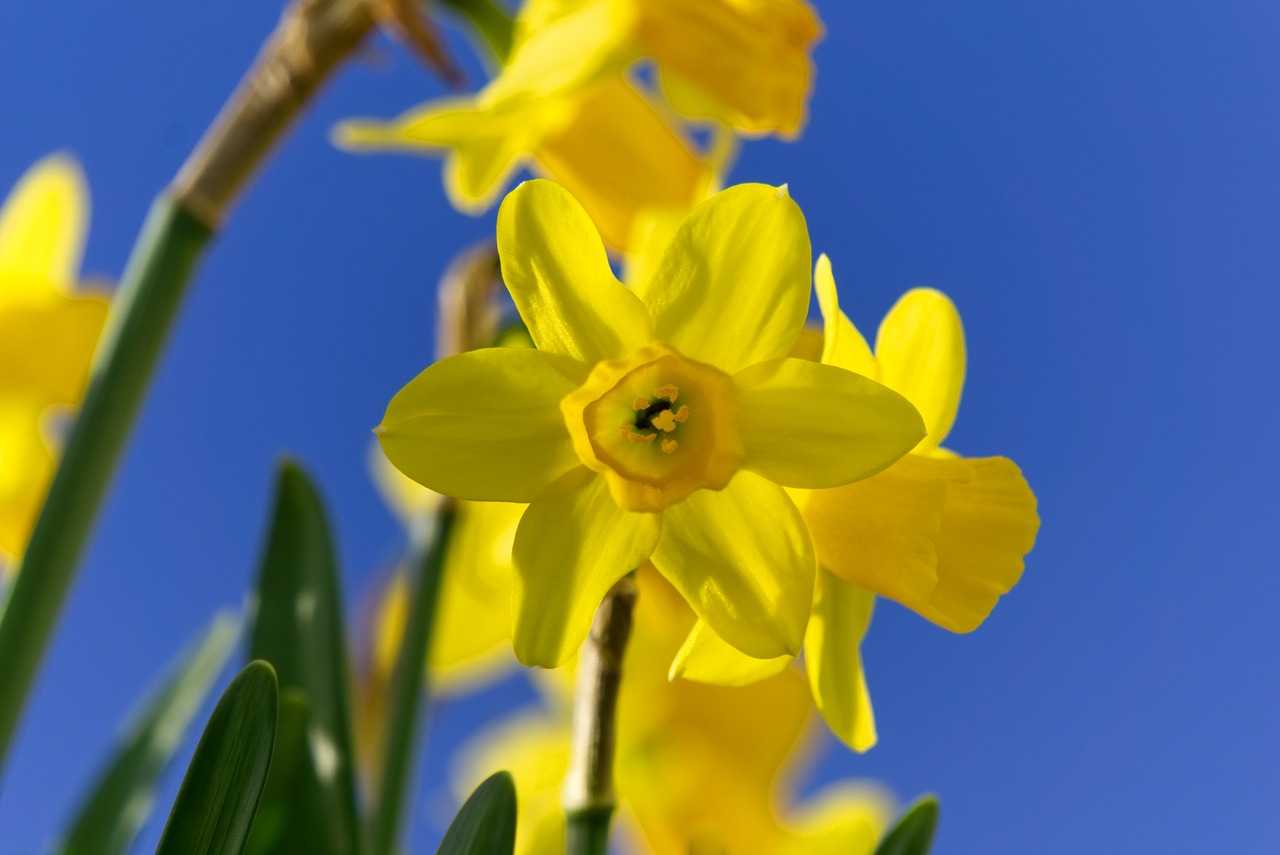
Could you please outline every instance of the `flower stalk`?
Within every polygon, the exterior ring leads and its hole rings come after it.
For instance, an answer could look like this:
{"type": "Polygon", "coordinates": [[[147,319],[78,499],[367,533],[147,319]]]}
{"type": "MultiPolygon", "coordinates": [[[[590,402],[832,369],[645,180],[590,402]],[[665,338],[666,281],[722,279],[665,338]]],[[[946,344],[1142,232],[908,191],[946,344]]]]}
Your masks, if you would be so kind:
{"type": "Polygon", "coordinates": [[[169,187],[159,195],[142,230],[121,281],[119,294],[96,358],[84,404],[69,435],[64,453],[12,587],[0,611],[0,769],[17,727],[24,706],[94,522],[190,278],[205,246],[224,220],[228,209],[328,76],[351,55],[376,24],[367,0],[295,0],[236,90],[169,187]]]}
{"type": "Polygon", "coordinates": [[[562,798],[567,821],[566,852],[570,855],[603,855],[607,850],[609,824],[616,802],[613,784],[613,765],[616,736],[616,715],[624,655],[630,634],[637,591],[633,575],[628,573],[609,590],[596,613],[590,633],[580,651],[575,694],[569,766],[562,798]]]}

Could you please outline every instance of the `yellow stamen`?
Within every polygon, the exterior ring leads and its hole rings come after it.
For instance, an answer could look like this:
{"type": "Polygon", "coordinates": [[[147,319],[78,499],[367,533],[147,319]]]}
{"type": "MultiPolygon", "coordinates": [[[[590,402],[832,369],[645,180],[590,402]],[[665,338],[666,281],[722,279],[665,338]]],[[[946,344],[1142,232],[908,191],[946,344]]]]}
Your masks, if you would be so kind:
{"type": "Polygon", "coordinates": [[[671,454],[678,449],[678,441],[671,439],[664,439],[661,444],[661,450],[666,454],[671,454]]]}
{"type": "Polygon", "coordinates": [[[651,424],[656,428],[664,432],[669,432],[675,429],[677,425],[677,419],[675,414],[670,410],[665,410],[654,416],[651,420],[651,424]]]}
{"type": "Polygon", "coordinates": [[[687,405],[682,405],[680,409],[674,413],[673,418],[676,423],[682,423],[687,420],[689,413],[689,409],[687,405]]]}
{"type": "Polygon", "coordinates": [[[628,426],[619,427],[618,435],[633,443],[642,444],[651,444],[658,434],[641,434],[634,431],[628,426]]]}
{"type": "Polygon", "coordinates": [[[653,397],[659,399],[665,399],[673,403],[676,401],[679,393],[678,387],[674,385],[664,385],[653,390],[653,397]]]}
{"type": "Polygon", "coordinates": [[[647,409],[650,403],[647,399],[641,398],[636,398],[632,405],[633,409],[638,411],[647,409]]]}

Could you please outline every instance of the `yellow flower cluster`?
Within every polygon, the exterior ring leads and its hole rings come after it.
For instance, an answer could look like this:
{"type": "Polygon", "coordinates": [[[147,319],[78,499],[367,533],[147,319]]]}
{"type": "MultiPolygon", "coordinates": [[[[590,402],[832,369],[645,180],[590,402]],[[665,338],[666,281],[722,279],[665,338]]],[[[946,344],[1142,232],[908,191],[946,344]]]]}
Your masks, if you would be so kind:
{"type": "Polygon", "coordinates": [[[338,144],[354,150],[400,149],[445,154],[445,187],[456,208],[473,213],[489,208],[521,167],[530,167],[562,183],[585,208],[612,247],[628,246],[637,214],[649,208],[688,210],[711,190],[727,154],[728,139],[708,153],[695,147],[687,125],[690,119],[750,135],[798,133],[802,127],[813,74],[809,53],[822,28],[805,0],[534,0],[525,4],[517,22],[514,48],[499,74],[475,97],[452,98],[418,107],[392,122],[351,121],[337,129],[338,144]],[[643,85],[635,72],[647,63],[661,86],[643,85]]]}
{"type": "Polygon", "coordinates": [[[11,566],[24,550],[53,471],[57,432],[48,420],[54,408],[75,406],[82,396],[93,351],[106,318],[107,302],[103,297],[75,294],[88,217],[88,195],[80,168],[66,156],[50,156],[32,167],[16,186],[0,211],[0,571],[11,566]]]}
{"type": "MultiPolygon", "coordinates": [[[[498,767],[514,771],[521,798],[520,852],[560,852],[565,828],[558,796],[568,757],[568,674],[602,598],[623,575],[636,572],[641,592],[619,709],[617,778],[626,835],[634,851],[870,852],[888,816],[883,796],[839,788],[820,806],[789,807],[778,779],[797,745],[810,699],[837,737],[862,752],[878,738],[860,651],[877,595],[890,598],[954,633],[973,631],[1018,580],[1039,528],[1035,498],[1015,463],[1003,457],[964,458],[942,446],[956,418],[967,365],[960,315],[945,294],[924,287],[907,292],[883,320],[872,348],[841,309],[829,259],[813,261],[805,219],[787,188],[744,183],[716,193],[736,136],[796,135],[804,124],[813,74],[809,55],[822,27],[804,0],[530,0],[519,13],[512,54],[479,94],[423,105],[392,122],[352,121],[338,129],[339,143],[353,149],[403,149],[443,154],[448,195],[462,211],[486,210],[522,167],[555,180],[526,181],[507,195],[498,212],[497,243],[503,281],[535,346],[487,348],[451,356],[427,368],[392,399],[379,429],[381,482],[411,525],[437,492],[460,500],[430,665],[448,687],[466,686],[502,671],[511,659],[547,668],[545,706],[491,732],[458,772],[463,791],[498,767]],[[805,328],[813,290],[824,322],[820,332],[805,328]],[[717,132],[709,149],[693,144],[697,126],[717,132]],[[609,250],[623,252],[624,282],[617,279],[609,250]]],[[[396,582],[383,596],[379,634],[381,670],[388,673],[404,620],[405,585],[396,582]]]]}

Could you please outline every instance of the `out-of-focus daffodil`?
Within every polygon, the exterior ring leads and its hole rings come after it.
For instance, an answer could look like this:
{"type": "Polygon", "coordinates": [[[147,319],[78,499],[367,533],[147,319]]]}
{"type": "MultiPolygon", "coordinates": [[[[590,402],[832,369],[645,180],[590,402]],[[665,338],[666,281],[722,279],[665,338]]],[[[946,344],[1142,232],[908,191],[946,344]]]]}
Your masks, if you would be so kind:
{"type": "Polygon", "coordinates": [[[66,156],[49,156],[32,167],[14,188],[0,211],[0,572],[23,552],[53,471],[55,440],[42,422],[51,408],[77,406],[85,389],[90,361],[107,314],[107,300],[101,297],[75,294],[88,218],[88,192],[79,166],[66,156]]]}
{"type": "MultiPolygon", "coordinates": [[[[514,573],[511,556],[512,542],[524,506],[497,503],[459,502],[443,570],[443,579],[428,660],[435,688],[445,691],[458,691],[495,677],[514,664],[510,656],[511,621],[509,603],[514,573]]],[[[381,594],[374,619],[374,667],[389,680],[400,646],[408,610],[409,587],[407,577],[402,571],[391,578],[381,594]]],[[[398,513],[411,533],[429,519],[441,497],[399,473],[379,450],[373,460],[374,478],[389,505],[398,513]]]]}
{"type": "Polygon", "coordinates": [[[833,488],[877,473],[915,445],[924,433],[919,414],[902,396],[877,383],[835,366],[788,358],[808,313],[809,241],[802,213],[782,188],[746,184],[722,192],[696,208],[677,230],[654,275],[635,291],[615,280],[598,234],[583,210],[562,187],[541,179],[520,186],[504,201],[497,223],[503,277],[538,349],[493,348],[455,355],[428,368],[394,398],[378,431],[388,459],[417,482],[460,499],[530,503],[515,534],[515,652],[525,664],[555,667],[569,659],[585,636],[596,608],[614,581],[649,559],[712,628],[736,647],[757,658],[798,653],[811,607],[816,560],[806,525],[784,487],[833,488]]]}
{"type": "Polygon", "coordinates": [[[335,140],[351,150],[394,149],[445,153],[445,187],[455,207],[471,213],[489,208],[517,171],[527,166],[564,184],[583,205],[610,245],[626,249],[636,213],[647,208],[687,210],[711,191],[717,170],[728,157],[731,146],[723,134],[711,152],[701,153],[661,99],[625,74],[628,65],[646,57],[654,60],[671,101],[689,115],[715,119],[743,133],[797,132],[802,125],[812,72],[808,54],[821,26],[802,0],[535,0],[526,5],[518,22],[514,52],[503,71],[477,96],[428,103],[389,123],[354,121],[340,125],[335,140]]]}
{"type": "MultiPolygon", "coordinates": [[[[658,574],[646,567],[639,574],[634,637],[627,651],[619,700],[615,774],[619,805],[616,840],[624,852],[730,852],[858,855],[872,852],[891,812],[888,798],[874,786],[845,782],[833,786],[805,805],[792,805],[784,784],[795,778],[797,760],[802,754],[809,702],[802,678],[788,670],[752,686],[736,689],[666,680],[666,665],[695,618],[679,596],[658,574]]],[[[515,778],[521,812],[516,851],[524,855],[547,855],[564,851],[565,819],[560,797],[569,756],[570,712],[562,697],[552,691],[545,709],[527,712],[484,733],[462,756],[457,778],[461,795],[496,769],[509,769],[515,778]]]]}
{"type": "MultiPolygon", "coordinates": [[[[1039,524],[1034,496],[1015,463],[1003,457],[963,458],[940,446],[954,422],[964,380],[966,355],[961,321],[951,301],[938,291],[922,288],[908,292],[891,310],[879,328],[874,355],[863,337],[839,308],[829,260],[823,255],[816,266],[815,283],[825,323],[822,361],[872,377],[903,394],[919,408],[930,432],[910,454],[874,477],[835,489],[811,491],[799,499],[814,540],[820,564],[813,613],[805,639],[806,668],[817,706],[836,734],[860,752],[874,745],[876,732],[859,651],[877,594],[894,599],[949,630],[966,633],[976,628],[1021,576],[1024,556],[1032,549],[1039,524]]],[[[786,659],[750,660],[716,637],[711,628],[701,624],[689,637],[672,673],[710,682],[750,682],[786,666],[786,659]]]]}

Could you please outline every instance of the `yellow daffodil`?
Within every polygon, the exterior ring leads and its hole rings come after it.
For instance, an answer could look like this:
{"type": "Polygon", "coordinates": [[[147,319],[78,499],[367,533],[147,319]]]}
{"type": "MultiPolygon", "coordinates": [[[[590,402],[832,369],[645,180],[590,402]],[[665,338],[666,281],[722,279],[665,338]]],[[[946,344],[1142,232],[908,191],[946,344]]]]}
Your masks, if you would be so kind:
{"type": "Polygon", "coordinates": [[[66,156],[51,156],[39,162],[24,175],[0,210],[0,571],[23,552],[53,471],[55,441],[43,421],[51,407],[72,407],[79,403],[85,387],[90,361],[106,316],[107,302],[102,297],[74,295],[89,213],[87,191],[80,168],[66,156]]]}
{"type": "MultiPolygon", "coordinates": [[[[889,800],[876,787],[848,782],[832,785],[807,804],[793,804],[786,784],[794,779],[805,748],[809,703],[802,678],[787,670],[750,687],[735,689],[666,680],[666,665],[695,618],[678,595],[654,570],[645,568],[636,576],[639,589],[633,639],[627,650],[618,709],[615,775],[619,803],[615,840],[621,851],[632,853],[705,852],[747,852],[765,855],[859,854],[872,852],[890,814],[889,800]]],[[[553,691],[545,707],[526,712],[483,733],[459,758],[458,787],[461,796],[494,770],[509,769],[515,778],[521,813],[516,851],[522,855],[548,855],[564,851],[565,820],[560,797],[569,757],[570,717],[568,705],[553,691]]]]}
{"type": "MultiPolygon", "coordinates": [[[[940,446],[954,422],[964,380],[966,356],[962,325],[952,302],[938,291],[920,288],[909,292],[892,308],[879,329],[874,356],[863,337],[839,308],[829,260],[820,257],[814,278],[825,325],[822,361],[872,377],[904,395],[918,407],[930,432],[911,453],[873,478],[834,489],[812,491],[801,499],[803,513],[813,535],[820,564],[812,617],[805,640],[806,667],[815,702],[835,733],[857,750],[867,750],[877,737],[859,650],[877,594],[892,598],[953,632],[970,632],[983,622],[1000,597],[1018,581],[1039,527],[1035,498],[1015,463],[1003,457],[963,458],[940,446]]],[[[760,661],[741,656],[705,625],[695,628],[673,668],[673,674],[714,682],[750,682],[786,666],[786,659],[760,661]]]]}
{"type": "Polygon", "coordinates": [[[680,226],[652,278],[633,291],[615,279],[596,229],[572,196],[553,182],[526,182],[509,195],[498,216],[498,244],[505,283],[538,349],[495,348],[456,355],[431,366],[394,397],[378,431],[385,453],[401,471],[431,489],[466,500],[529,502],[515,535],[515,652],[525,664],[553,667],[567,661],[584,638],[597,605],[614,581],[649,559],[718,634],[749,655],[764,658],[798,653],[811,607],[816,560],[804,521],[784,487],[832,488],[875,474],[915,445],[924,434],[919,414],[900,394],[842,368],[787,357],[803,327],[809,303],[809,243],[803,215],[784,189],[751,184],[730,188],[697,207],[680,226]]]}
{"type": "Polygon", "coordinates": [[[522,10],[517,37],[524,42],[542,33],[554,33],[559,45],[591,45],[572,59],[546,49],[529,78],[540,83],[588,80],[620,69],[639,59],[653,59],[666,93],[678,110],[693,118],[715,119],[745,134],[797,133],[803,125],[813,74],[810,52],[823,31],[815,12],[805,0],[530,0],[522,10]]]}
{"type": "Polygon", "coordinates": [[[565,185],[586,209],[612,247],[627,248],[636,213],[648,208],[687,210],[708,194],[732,147],[724,134],[710,152],[701,153],[659,97],[624,74],[626,66],[646,56],[655,60],[672,101],[690,114],[713,117],[744,133],[796,132],[802,124],[811,75],[808,52],[821,27],[803,0],[581,0],[527,3],[519,20],[513,54],[503,71],[477,96],[427,103],[391,122],[355,121],[344,123],[336,133],[337,144],[352,150],[406,150],[445,154],[445,186],[453,204],[467,213],[489,209],[517,171],[526,166],[565,185]]]}

